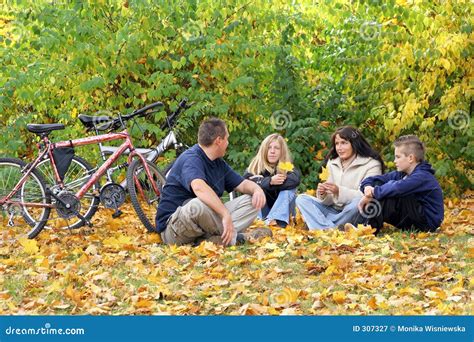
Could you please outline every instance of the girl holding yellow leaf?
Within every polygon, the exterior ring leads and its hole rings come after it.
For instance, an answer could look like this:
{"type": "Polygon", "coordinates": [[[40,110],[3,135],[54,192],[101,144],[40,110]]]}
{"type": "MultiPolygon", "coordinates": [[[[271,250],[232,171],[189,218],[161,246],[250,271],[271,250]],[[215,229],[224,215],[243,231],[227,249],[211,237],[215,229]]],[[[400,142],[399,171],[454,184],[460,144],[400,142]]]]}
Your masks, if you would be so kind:
{"type": "Polygon", "coordinates": [[[359,186],[363,179],[368,177],[382,174],[384,165],[379,153],[374,150],[358,130],[348,125],[337,130],[332,136],[332,145],[323,165],[323,171],[320,176],[321,182],[317,186],[316,197],[305,194],[299,195],[296,200],[296,204],[310,230],[325,229],[336,227],[342,227],[347,223],[355,225],[362,222],[363,217],[359,214],[358,203],[363,194],[359,190],[359,186]]]}
{"type": "Polygon", "coordinates": [[[290,154],[285,139],[280,135],[275,133],[266,137],[260,145],[257,155],[253,158],[247,171],[244,175],[244,178],[249,179],[257,183],[265,192],[267,203],[265,207],[261,209],[260,218],[264,219],[267,225],[277,225],[281,227],[286,227],[290,219],[290,213],[294,211],[294,201],[296,193],[296,189],[300,182],[300,174],[293,166],[290,154]]]}

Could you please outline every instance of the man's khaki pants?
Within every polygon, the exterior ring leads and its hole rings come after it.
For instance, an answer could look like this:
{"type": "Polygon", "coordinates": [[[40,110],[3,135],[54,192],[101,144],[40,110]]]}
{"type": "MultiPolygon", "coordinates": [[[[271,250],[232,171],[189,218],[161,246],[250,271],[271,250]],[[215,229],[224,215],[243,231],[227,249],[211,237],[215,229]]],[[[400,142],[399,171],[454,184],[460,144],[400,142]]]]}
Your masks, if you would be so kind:
{"type": "MultiPolygon", "coordinates": [[[[165,244],[173,245],[172,244],[180,245],[198,243],[204,240],[208,240],[218,244],[222,244],[221,236],[223,232],[222,220],[219,215],[205,204],[199,198],[194,198],[182,206],[177,208],[174,214],[169,218],[166,230],[160,234],[165,244]]],[[[231,244],[235,246],[237,233],[242,232],[251,225],[257,216],[258,212],[252,205],[252,197],[249,195],[243,195],[225,204],[231,215],[235,231],[231,244]]]]}

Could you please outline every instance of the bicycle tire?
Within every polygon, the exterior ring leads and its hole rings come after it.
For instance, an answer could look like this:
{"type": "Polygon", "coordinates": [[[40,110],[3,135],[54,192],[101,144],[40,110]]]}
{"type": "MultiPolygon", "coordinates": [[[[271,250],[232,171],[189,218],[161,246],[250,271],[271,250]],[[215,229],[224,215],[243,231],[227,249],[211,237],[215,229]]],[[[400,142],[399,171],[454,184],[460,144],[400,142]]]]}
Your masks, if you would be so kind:
{"type": "MultiPolygon", "coordinates": [[[[18,182],[24,175],[21,171],[28,165],[20,159],[12,158],[0,158],[0,197],[5,196],[12,191],[18,182]]],[[[35,203],[36,197],[41,194],[42,204],[51,204],[51,197],[41,173],[35,169],[31,171],[29,178],[25,182],[18,193],[20,197],[21,202],[28,202],[35,203]],[[40,191],[37,195],[33,191],[36,186],[40,191]],[[32,183],[28,183],[31,179],[32,183]]],[[[36,237],[42,230],[45,226],[51,212],[51,208],[36,208],[19,205],[21,211],[21,215],[25,221],[31,228],[26,235],[30,239],[36,237]],[[33,210],[43,210],[38,220],[33,217],[33,210]]]]}
{"type": "MultiPolygon", "coordinates": [[[[87,176],[91,175],[93,169],[87,161],[79,156],[75,155],[63,179],[65,190],[69,191],[74,194],[83,186],[88,179],[87,176]]],[[[84,197],[80,200],[81,204],[81,214],[88,222],[94,216],[100,203],[99,197],[93,194],[99,192],[100,187],[97,181],[89,190],[84,197]]],[[[55,186],[57,186],[52,167],[46,168],[42,166],[51,165],[50,159],[46,158],[38,164],[37,168],[43,175],[47,185],[53,192],[55,186]]],[[[60,219],[60,224],[55,228],[64,229],[76,229],[82,227],[84,223],[81,219],[77,218],[78,219],[71,224],[64,219],[60,219]]]]}
{"type": "MultiPolygon", "coordinates": [[[[168,176],[171,169],[175,162],[175,160],[168,164],[167,164],[163,171],[160,171],[160,173],[164,176],[165,180],[166,180],[168,176]]],[[[127,179],[124,179],[120,184],[128,193],[128,184],[127,179]]],[[[156,166],[158,167],[154,161],[150,160],[147,160],[152,163],[156,166]]]]}
{"type": "Polygon", "coordinates": [[[147,164],[150,171],[152,173],[153,181],[158,187],[159,193],[155,193],[155,192],[149,178],[144,170],[142,159],[135,159],[130,165],[127,171],[127,184],[131,202],[136,213],[142,223],[149,232],[156,232],[154,220],[149,218],[156,216],[156,209],[160,199],[162,188],[166,180],[156,165],[147,160],[147,164]]]}
{"type": "Polygon", "coordinates": [[[164,169],[163,174],[165,176],[165,180],[169,175],[169,171],[170,172],[176,160],[173,161],[167,165],[164,169]]]}

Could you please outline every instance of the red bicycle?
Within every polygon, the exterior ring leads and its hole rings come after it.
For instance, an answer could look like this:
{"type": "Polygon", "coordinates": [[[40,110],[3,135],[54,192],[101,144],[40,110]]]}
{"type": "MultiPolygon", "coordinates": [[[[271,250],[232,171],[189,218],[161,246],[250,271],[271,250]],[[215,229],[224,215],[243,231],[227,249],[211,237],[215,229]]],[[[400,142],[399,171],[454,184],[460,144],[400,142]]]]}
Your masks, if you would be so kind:
{"type": "MultiPolygon", "coordinates": [[[[112,207],[118,208],[125,200],[125,190],[117,183],[108,183],[99,190],[99,180],[116,161],[128,150],[127,172],[126,176],[131,202],[139,218],[148,230],[154,230],[154,218],[165,179],[157,167],[136,150],[124,122],[134,117],[147,115],[153,109],[163,106],[162,102],[157,102],[126,115],[119,115],[109,123],[110,133],[91,137],[58,142],[53,142],[48,138],[51,132],[66,128],[61,124],[28,124],[27,129],[31,132],[39,135],[41,139],[37,146],[40,152],[35,160],[28,164],[18,158],[0,158],[0,204],[3,215],[3,221],[9,226],[15,226],[15,219],[20,218],[19,226],[27,225],[31,227],[27,234],[27,238],[33,238],[39,234],[48,221],[52,210],[56,211],[58,217],[66,221],[75,220],[72,224],[67,224],[68,229],[77,228],[86,224],[91,226],[90,220],[97,210],[100,201],[113,204],[112,207]],[[83,159],[74,155],[74,147],[101,143],[116,140],[124,140],[117,150],[99,167],[94,169],[83,159]],[[44,179],[42,170],[47,165],[54,174],[55,185],[48,185],[44,179]],[[117,133],[112,132],[120,128],[124,130],[117,133]]],[[[91,120],[100,118],[91,117],[91,120]]]]}

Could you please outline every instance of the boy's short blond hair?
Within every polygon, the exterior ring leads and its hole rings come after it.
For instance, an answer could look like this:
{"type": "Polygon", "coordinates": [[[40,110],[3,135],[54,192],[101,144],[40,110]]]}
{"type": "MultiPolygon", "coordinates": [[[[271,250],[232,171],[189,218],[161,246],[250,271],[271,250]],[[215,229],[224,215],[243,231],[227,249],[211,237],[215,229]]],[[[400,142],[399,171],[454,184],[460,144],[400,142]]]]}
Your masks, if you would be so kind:
{"type": "Polygon", "coordinates": [[[416,135],[406,135],[398,137],[394,143],[394,147],[401,148],[401,152],[407,156],[413,154],[417,162],[423,162],[425,158],[425,146],[416,135]]]}

